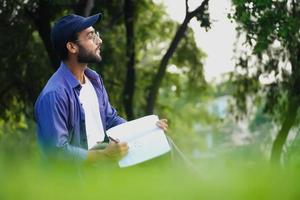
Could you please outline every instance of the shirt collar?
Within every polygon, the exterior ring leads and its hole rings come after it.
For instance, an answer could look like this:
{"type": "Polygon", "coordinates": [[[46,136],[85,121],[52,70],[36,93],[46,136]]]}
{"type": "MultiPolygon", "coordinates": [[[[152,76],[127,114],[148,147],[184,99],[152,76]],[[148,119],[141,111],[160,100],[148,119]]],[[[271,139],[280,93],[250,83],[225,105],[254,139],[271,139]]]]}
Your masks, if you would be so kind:
{"type": "Polygon", "coordinates": [[[64,75],[64,77],[68,83],[69,84],[70,84],[72,88],[74,88],[78,86],[79,84],[80,86],[80,83],[72,73],[69,68],[68,68],[64,62],[61,62],[59,69],[60,70],[61,70],[64,75]]]}
{"type": "MultiPolygon", "coordinates": [[[[73,74],[64,62],[61,62],[59,69],[63,72],[65,78],[68,83],[69,84],[70,84],[72,88],[76,88],[76,87],[80,86],[80,83],[73,74]]],[[[95,82],[93,81],[98,81],[99,77],[99,75],[94,71],[88,68],[86,68],[85,72],[84,72],[86,76],[91,80],[89,81],[95,82]]]]}
{"type": "Polygon", "coordinates": [[[99,77],[99,76],[95,71],[90,69],[91,68],[86,68],[85,72],[84,72],[87,77],[92,81],[98,81],[99,77]]]}

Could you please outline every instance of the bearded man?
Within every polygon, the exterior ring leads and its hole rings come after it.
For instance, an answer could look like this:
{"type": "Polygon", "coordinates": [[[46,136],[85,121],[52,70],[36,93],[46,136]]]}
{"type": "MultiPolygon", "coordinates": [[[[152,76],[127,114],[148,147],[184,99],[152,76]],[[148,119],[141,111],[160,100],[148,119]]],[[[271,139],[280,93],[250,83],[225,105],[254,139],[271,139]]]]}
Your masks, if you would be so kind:
{"type": "MultiPolygon", "coordinates": [[[[101,50],[102,40],[99,36],[98,32],[93,28],[94,24],[101,19],[101,13],[88,17],[84,17],[74,14],[65,16],[58,20],[54,25],[51,32],[51,40],[54,48],[61,60],[60,66],[48,81],[38,98],[35,105],[35,118],[37,122],[38,134],[38,140],[41,148],[44,155],[63,155],[78,160],[85,160],[90,162],[94,162],[104,160],[114,160],[119,159],[125,155],[128,151],[128,147],[127,143],[120,141],[114,141],[109,139],[106,134],[106,130],[122,123],[127,122],[118,115],[116,111],[111,105],[101,77],[94,71],[87,67],[88,63],[97,63],[101,62],[101,50]],[[101,143],[106,144],[103,148],[93,148],[101,143]]],[[[163,119],[158,121],[157,125],[161,128],[167,130],[167,121],[163,119]]]]}

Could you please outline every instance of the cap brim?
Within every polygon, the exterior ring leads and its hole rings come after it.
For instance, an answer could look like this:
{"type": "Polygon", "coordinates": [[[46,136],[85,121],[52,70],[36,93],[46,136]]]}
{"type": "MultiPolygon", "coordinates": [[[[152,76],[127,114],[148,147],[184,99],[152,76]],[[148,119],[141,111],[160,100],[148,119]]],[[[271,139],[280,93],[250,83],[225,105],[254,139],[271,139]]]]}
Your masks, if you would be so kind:
{"type": "Polygon", "coordinates": [[[93,15],[85,18],[85,19],[78,28],[77,32],[78,32],[87,28],[94,25],[96,22],[101,20],[102,16],[102,14],[100,13],[93,15]]]}

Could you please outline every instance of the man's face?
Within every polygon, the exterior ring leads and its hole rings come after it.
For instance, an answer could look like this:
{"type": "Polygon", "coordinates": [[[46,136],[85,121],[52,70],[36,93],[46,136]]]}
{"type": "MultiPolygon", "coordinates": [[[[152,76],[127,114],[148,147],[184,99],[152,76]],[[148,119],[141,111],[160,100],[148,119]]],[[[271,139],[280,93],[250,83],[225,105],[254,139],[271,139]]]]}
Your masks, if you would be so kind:
{"type": "Polygon", "coordinates": [[[100,49],[102,42],[101,38],[97,35],[93,27],[89,27],[78,34],[78,39],[75,44],[77,44],[79,49],[78,48],[77,61],[80,63],[99,63],[102,59],[102,58],[100,54],[100,49]]]}

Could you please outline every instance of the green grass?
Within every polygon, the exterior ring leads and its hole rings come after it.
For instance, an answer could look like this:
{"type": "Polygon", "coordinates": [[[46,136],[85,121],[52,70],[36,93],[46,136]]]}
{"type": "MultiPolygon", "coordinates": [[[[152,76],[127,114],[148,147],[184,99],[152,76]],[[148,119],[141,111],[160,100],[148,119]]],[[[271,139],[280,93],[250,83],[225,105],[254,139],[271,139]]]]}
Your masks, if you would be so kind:
{"type": "Polygon", "coordinates": [[[1,159],[0,170],[0,199],[98,199],[193,199],[298,199],[300,195],[299,184],[300,173],[298,169],[288,168],[282,169],[271,167],[266,164],[255,164],[249,165],[242,162],[223,162],[219,160],[212,161],[201,161],[196,166],[196,171],[183,167],[181,162],[174,165],[173,165],[168,158],[154,160],[144,164],[133,167],[123,169],[119,169],[116,165],[110,164],[105,164],[94,166],[75,166],[70,163],[57,163],[47,164],[37,159],[28,160],[22,159],[13,160],[7,159],[1,159]]]}
{"type": "Polygon", "coordinates": [[[0,200],[20,199],[29,200],[40,199],[44,200],[63,199],[93,199],[97,200],[130,199],[148,200],[152,199],[173,200],[198,199],[219,200],[228,199],[232,200],[263,199],[277,200],[282,199],[299,199],[300,195],[299,184],[300,177],[298,153],[299,148],[294,148],[292,152],[290,165],[283,168],[271,167],[258,150],[258,146],[238,148],[221,148],[214,152],[214,156],[199,160],[194,160],[195,169],[188,168],[179,160],[173,163],[167,155],[133,167],[121,169],[115,164],[104,163],[93,166],[77,166],[71,163],[61,162],[46,162],[40,159],[35,139],[34,126],[32,122],[27,132],[6,131],[0,142],[0,200]]]}

